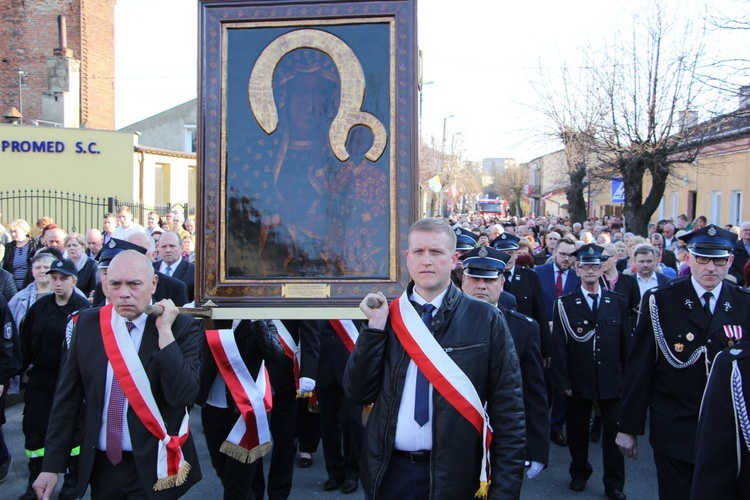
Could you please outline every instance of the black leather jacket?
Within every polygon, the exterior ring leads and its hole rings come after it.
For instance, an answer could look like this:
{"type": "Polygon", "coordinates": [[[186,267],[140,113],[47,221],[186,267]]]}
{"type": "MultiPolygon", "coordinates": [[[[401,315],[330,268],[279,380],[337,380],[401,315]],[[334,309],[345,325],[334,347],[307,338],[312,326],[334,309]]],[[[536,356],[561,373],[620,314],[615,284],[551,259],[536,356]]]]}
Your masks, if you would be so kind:
{"type": "MultiPolygon", "coordinates": [[[[441,306],[432,322],[434,337],[472,382],[480,398],[487,403],[487,411],[493,431],[491,454],[491,476],[490,499],[519,498],[524,465],[525,439],[524,411],[519,363],[506,322],[496,307],[467,296],[451,283],[441,306]]],[[[386,331],[370,329],[365,322],[343,377],[346,394],[357,404],[374,403],[367,425],[362,451],[360,478],[368,497],[375,500],[394,447],[397,419],[406,373],[410,360],[389,324],[386,331]]],[[[481,437],[472,425],[435,390],[433,394],[432,430],[433,446],[430,465],[431,481],[430,497],[434,499],[471,499],[478,488],[481,459],[481,437]]],[[[410,283],[408,293],[414,288],[410,283]]]]}

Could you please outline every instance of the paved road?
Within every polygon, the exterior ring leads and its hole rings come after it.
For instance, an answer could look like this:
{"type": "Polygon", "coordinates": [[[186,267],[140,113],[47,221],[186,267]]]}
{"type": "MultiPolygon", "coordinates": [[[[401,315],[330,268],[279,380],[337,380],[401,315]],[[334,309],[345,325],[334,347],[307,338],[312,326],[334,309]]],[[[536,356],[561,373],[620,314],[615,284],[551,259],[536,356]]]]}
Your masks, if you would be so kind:
{"type": "MultiPolygon", "coordinates": [[[[584,492],[576,493],[568,489],[569,476],[567,472],[569,460],[568,449],[551,444],[550,467],[532,480],[526,479],[522,491],[522,499],[605,499],[601,479],[601,444],[592,444],[590,460],[595,471],[584,492]]],[[[23,403],[12,406],[6,410],[7,424],[2,428],[14,461],[8,478],[0,487],[0,499],[15,499],[25,491],[28,474],[23,446],[23,435],[21,429],[23,403]]],[[[322,492],[322,486],[326,479],[322,453],[320,449],[314,456],[314,466],[307,469],[295,469],[294,486],[290,499],[303,500],[314,498],[333,500],[362,500],[364,496],[360,489],[352,495],[345,495],[339,492],[322,492]]],[[[642,437],[639,441],[641,448],[639,461],[626,460],[626,486],[625,491],[631,500],[657,499],[656,479],[651,448],[642,437]]],[[[185,499],[212,499],[221,498],[221,486],[211,467],[203,436],[199,410],[195,408],[191,414],[191,424],[199,453],[204,479],[191,489],[185,499]]]]}

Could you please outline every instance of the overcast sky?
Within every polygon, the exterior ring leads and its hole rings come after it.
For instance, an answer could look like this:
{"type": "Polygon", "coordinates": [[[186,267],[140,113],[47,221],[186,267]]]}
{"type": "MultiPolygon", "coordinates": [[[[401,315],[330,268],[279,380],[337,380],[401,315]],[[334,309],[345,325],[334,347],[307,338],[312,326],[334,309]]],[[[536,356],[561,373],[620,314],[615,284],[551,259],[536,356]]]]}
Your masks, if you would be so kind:
{"type": "MultiPolygon", "coordinates": [[[[553,71],[563,61],[574,62],[579,47],[596,46],[632,12],[633,6],[650,0],[626,2],[619,0],[539,0],[528,2],[514,2],[479,0],[423,0],[418,3],[418,39],[423,58],[424,89],[423,96],[423,136],[441,138],[444,124],[448,135],[459,134],[465,157],[476,161],[486,157],[512,157],[524,162],[553,150],[555,145],[540,140],[537,131],[543,128],[538,116],[529,110],[536,96],[528,81],[537,77],[540,65],[553,71]]],[[[116,126],[120,128],[197,97],[197,0],[117,0],[116,10],[116,126]]],[[[704,0],[664,0],[669,7],[680,5],[683,12],[698,12],[704,0]]],[[[722,36],[713,50],[735,52],[743,44],[730,36],[722,36]]],[[[740,4],[747,5],[747,0],[713,0],[712,4],[732,8],[740,4]]]]}

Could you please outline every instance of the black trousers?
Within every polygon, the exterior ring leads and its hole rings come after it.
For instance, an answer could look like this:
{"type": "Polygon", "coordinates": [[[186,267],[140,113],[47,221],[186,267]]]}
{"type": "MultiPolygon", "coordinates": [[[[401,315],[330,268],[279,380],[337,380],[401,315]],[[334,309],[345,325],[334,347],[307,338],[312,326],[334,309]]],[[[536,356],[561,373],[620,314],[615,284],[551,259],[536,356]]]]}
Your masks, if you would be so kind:
{"type": "Polygon", "coordinates": [[[202,407],[201,417],[208,449],[213,467],[222,483],[225,500],[255,500],[255,496],[251,488],[251,484],[257,465],[257,461],[246,464],[232,458],[225,454],[220,452],[221,445],[226,439],[239,417],[239,413],[233,408],[218,408],[207,404],[202,407]]]}
{"type": "Polygon", "coordinates": [[[123,500],[127,499],[132,500],[148,499],[147,495],[140,480],[133,455],[129,452],[123,452],[121,462],[116,466],[111,464],[104,451],[96,451],[93,468],[90,479],[91,495],[92,500],[123,500]]]}
{"type": "Polygon", "coordinates": [[[322,440],[327,472],[329,479],[344,479],[359,480],[359,466],[363,436],[363,428],[361,422],[362,406],[354,405],[345,395],[342,387],[336,383],[324,389],[317,388],[322,427],[322,440]]]}
{"type": "MultiPolygon", "coordinates": [[[[284,500],[289,497],[292,486],[295,450],[295,436],[297,405],[296,390],[274,392],[273,399],[273,406],[270,416],[270,428],[273,440],[273,447],[270,456],[270,465],[267,484],[267,492],[269,500],[284,500]]],[[[252,485],[256,498],[263,498],[266,484],[262,462],[263,459],[259,459],[252,485]]],[[[267,460],[269,455],[265,455],[267,460]]]]}
{"type": "Polygon", "coordinates": [[[409,460],[393,456],[392,455],[382,481],[381,487],[377,494],[378,498],[389,499],[414,500],[428,500],[430,493],[430,462],[418,463],[413,463],[409,460]]]}
{"type": "Polygon", "coordinates": [[[47,431],[57,379],[37,376],[31,376],[26,387],[24,395],[24,415],[22,425],[23,432],[25,437],[25,446],[26,450],[33,451],[39,450],[44,448],[47,431]]]}
{"type": "MultiPolygon", "coordinates": [[[[567,437],[569,450],[571,457],[571,462],[569,471],[572,478],[577,479],[588,480],[594,470],[588,460],[589,448],[589,425],[593,404],[593,400],[582,399],[574,397],[567,397],[566,415],[567,437]]],[[[620,406],[621,398],[605,400],[598,400],[602,419],[603,480],[606,493],[615,489],[623,491],[625,479],[625,472],[624,457],[615,443],[620,412],[620,406]]]]}
{"type": "Polygon", "coordinates": [[[690,498],[692,482],[695,468],[694,463],[685,462],[668,456],[653,449],[657,475],[659,498],[661,500],[678,500],[690,498]]]}
{"type": "Polygon", "coordinates": [[[321,439],[321,423],[319,409],[314,412],[310,410],[309,398],[302,398],[297,400],[296,434],[298,439],[298,446],[299,452],[312,453],[316,452],[321,439]]]}

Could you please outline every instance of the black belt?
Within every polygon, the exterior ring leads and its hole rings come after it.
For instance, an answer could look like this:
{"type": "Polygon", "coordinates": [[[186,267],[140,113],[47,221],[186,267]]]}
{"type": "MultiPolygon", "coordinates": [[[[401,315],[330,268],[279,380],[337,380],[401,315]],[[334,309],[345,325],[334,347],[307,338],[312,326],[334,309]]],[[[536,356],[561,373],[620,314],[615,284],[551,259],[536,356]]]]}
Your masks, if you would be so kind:
{"type": "Polygon", "coordinates": [[[407,460],[413,463],[429,463],[431,454],[430,450],[417,451],[413,452],[404,451],[393,449],[393,456],[403,459],[407,460]]]}

